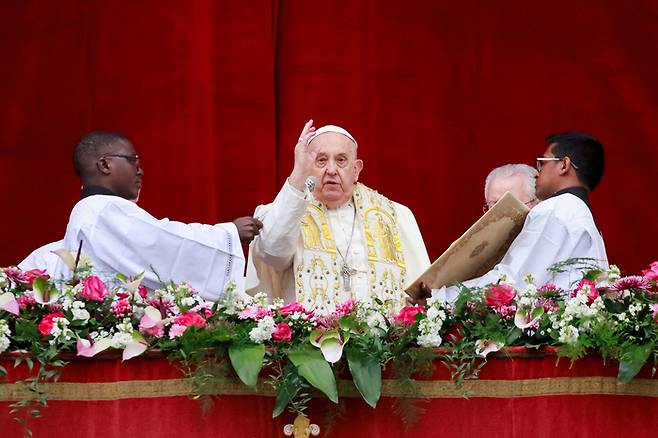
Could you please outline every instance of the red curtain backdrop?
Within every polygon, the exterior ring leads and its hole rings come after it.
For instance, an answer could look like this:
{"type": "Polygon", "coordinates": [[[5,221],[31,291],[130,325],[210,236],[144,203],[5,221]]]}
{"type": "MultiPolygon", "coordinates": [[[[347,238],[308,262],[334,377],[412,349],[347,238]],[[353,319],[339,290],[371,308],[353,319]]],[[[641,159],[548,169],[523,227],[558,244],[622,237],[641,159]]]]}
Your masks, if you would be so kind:
{"type": "Polygon", "coordinates": [[[602,183],[591,198],[611,259],[629,273],[658,258],[655,219],[658,213],[653,183],[658,169],[658,31],[658,3],[651,1],[582,0],[530,1],[470,0],[448,1],[265,1],[160,0],[124,1],[63,0],[55,2],[11,0],[0,3],[0,186],[3,191],[0,266],[18,262],[34,248],[62,237],[71,207],[79,196],[79,184],[71,167],[71,153],[79,136],[92,129],[120,130],[132,139],[141,156],[146,176],[141,205],[156,216],[186,221],[217,222],[252,213],[256,205],[271,201],[292,167],[292,149],[304,122],[312,116],[317,124],[342,124],[356,136],[365,165],[361,180],[388,196],[413,208],[432,259],[437,256],[481,214],[483,179],[492,167],[511,162],[532,163],[544,150],[544,137],[551,132],[574,129],[592,132],[606,144],[607,169],[602,183]]]}

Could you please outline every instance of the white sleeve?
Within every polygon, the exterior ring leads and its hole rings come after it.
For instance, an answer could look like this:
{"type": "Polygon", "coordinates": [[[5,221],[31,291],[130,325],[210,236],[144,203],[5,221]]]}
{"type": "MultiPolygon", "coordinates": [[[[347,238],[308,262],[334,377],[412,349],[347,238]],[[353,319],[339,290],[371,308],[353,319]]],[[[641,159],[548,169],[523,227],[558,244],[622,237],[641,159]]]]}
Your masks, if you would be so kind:
{"type": "Polygon", "coordinates": [[[417,279],[430,265],[430,261],[419,227],[411,210],[407,207],[398,203],[394,203],[400,234],[400,238],[405,259],[407,274],[407,286],[417,279]]]}
{"type": "Polygon", "coordinates": [[[541,285],[550,279],[551,275],[546,269],[561,259],[561,253],[570,254],[574,244],[571,240],[569,230],[566,224],[555,215],[552,210],[540,210],[535,206],[536,211],[531,211],[522,230],[511,245],[501,262],[490,271],[481,277],[464,282],[464,285],[471,287],[481,287],[491,283],[495,283],[503,274],[520,286],[528,273],[532,273],[537,285],[541,285]]]}
{"type": "Polygon", "coordinates": [[[253,255],[268,265],[278,270],[284,269],[290,266],[292,259],[299,244],[301,224],[301,220],[310,201],[303,193],[293,187],[287,180],[272,204],[257,208],[255,214],[263,223],[260,233],[251,244],[253,248],[253,255]]]}
{"type": "Polygon", "coordinates": [[[94,223],[86,223],[81,227],[78,238],[88,242],[95,257],[114,270],[129,275],[145,271],[144,286],[151,288],[158,288],[159,282],[153,270],[165,281],[172,280],[176,282],[185,281],[198,290],[205,299],[219,299],[228,281],[232,280],[242,287],[244,267],[244,256],[236,227],[233,223],[211,225],[199,224],[186,224],[166,219],[158,220],[136,205],[120,202],[109,202],[102,210],[94,223]]]}

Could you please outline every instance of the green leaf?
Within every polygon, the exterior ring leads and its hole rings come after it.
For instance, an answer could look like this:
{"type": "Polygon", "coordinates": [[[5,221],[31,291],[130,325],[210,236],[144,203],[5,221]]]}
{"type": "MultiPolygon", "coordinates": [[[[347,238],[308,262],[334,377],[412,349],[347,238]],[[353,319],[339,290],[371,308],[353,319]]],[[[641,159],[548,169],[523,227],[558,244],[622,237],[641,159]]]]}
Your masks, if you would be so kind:
{"type": "Polygon", "coordinates": [[[372,407],[375,408],[378,400],[381,395],[381,388],[382,382],[380,365],[376,358],[368,354],[367,352],[349,345],[345,351],[350,371],[352,375],[354,383],[366,402],[372,407]]]}
{"type": "Polygon", "coordinates": [[[274,418],[281,414],[290,402],[297,394],[304,384],[302,380],[292,365],[291,370],[285,377],[277,393],[275,401],[275,406],[271,417],[274,418]]]}
{"type": "Polygon", "coordinates": [[[227,326],[221,325],[213,330],[212,335],[212,340],[218,342],[222,343],[230,341],[232,338],[231,332],[227,326]]]}
{"type": "Polygon", "coordinates": [[[286,354],[291,361],[296,367],[299,374],[307,380],[310,384],[324,393],[333,403],[338,403],[338,396],[335,378],[332,369],[324,359],[319,349],[308,347],[301,347],[288,350],[286,354]]]}
{"type": "Polygon", "coordinates": [[[258,376],[263,365],[263,361],[265,353],[265,346],[262,344],[231,344],[228,350],[231,363],[242,382],[251,387],[256,387],[258,376]]]}
{"type": "Polygon", "coordinates": [[[620,359],[618,378],[619,383],[627,383],[640,371],[653,350],[655,343],[653,341],[642,345],[634,345],[624,352],[620,359]]]}
{"type": "Polygon", "coordinates": [[[513,329],[509,332],[505,342],[505,345],[511,345],[521,336],[523,332],[519,329],[515,327],[514,329],[513,329]]]}
{"type": "Polygon", "coordinates": [[[605,299],[604,301],[603,299],[604,305],[606,310],[611,313],[618,314],[625,312],[628,308],[628,307],[629,306],[622,302],[605,299]]]}

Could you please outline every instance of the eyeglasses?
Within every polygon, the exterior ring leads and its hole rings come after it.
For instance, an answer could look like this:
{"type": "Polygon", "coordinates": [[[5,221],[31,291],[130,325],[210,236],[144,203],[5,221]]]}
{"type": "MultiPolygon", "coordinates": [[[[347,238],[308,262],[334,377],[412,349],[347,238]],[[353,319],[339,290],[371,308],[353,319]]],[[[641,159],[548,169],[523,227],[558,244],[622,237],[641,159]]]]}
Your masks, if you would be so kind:
{"type": "MultiPolygon", "coordinates": [[[[542,168],[543,162],[550,161],[560,161],[566,158],[567,157],[538,157],[540,158],[536,158],[536,168],[538,172],[540,172],[542,168]]],[[[576,171],[580,168],[572,162],[570,159],[570,163],[576,171]]]]}
{"type": "MultiPolygon", "coordinates": [[[[489,210],[495,205],[497,201],[490,204],[486,203],[483,206],[483,213],[485,213],[489,210]]],[[[531,204],[537,200],[537,198],[534,198],[530,200],[523,203],[525,205],[529,207],[531,207],[531,204]]]]}
{"type": "Polygon", "coordinates": [[[140,158],[138,154],[131,155],[117,154],[107,154],[100,157],[103,158],[114,157],[123,158],[139,167],[140,165],[140,158]]]}

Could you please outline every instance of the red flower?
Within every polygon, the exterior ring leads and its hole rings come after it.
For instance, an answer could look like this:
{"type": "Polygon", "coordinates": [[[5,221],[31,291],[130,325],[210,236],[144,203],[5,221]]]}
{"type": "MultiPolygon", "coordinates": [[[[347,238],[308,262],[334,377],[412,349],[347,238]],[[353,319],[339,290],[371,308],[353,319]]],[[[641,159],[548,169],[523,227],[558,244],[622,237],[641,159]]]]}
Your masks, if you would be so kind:
{"type": "Polygon", "coordinates": [[[285,322],[281,322],[275,326],[275,328],[272,334],[272,340],[280,342],[290,342],[292,337],[292,330],[290,326],[285,322]]]}
{"type": "Polygon", "coordinates": [[[79,295],[82,297],[94,301],[102,301],[109,293],[109,289],[102,280],[98,277],[93,275],[88,277],[83,280],[83,288],[79,295]]]}
{"type": "Polygon", "coordinates": [[[43,317],[38,326],[39,332],[44,335],[47,335],[51,333],[54,326],[53,319],[58,318],[63,318],[64,314],[61,312],[55,312],[47,315],[43,317]]]}
{"type": "Polygon", "coordinates": [[[642,270],[642,273],[644,277],[648,280],[658,281],[658,261],[654,261],[654,262],[650,264],[650,269],[646,270],[642,270]]]}
{"type": "Polygon", "coordinates": [[[510,305],[516,297],[516,293],[512,286],[504,284],[498,284],[490,286],[486,291],[485,294],[485,303],[491,308],[510,305]]]}
{"type": "Polygon", "coordinates": [[[420,313],[423,313],[425,309],[421,306],[404,306],[397,315],[393,316],[393,322],[397,324],[405,326],[412,325],[415,321],[415,316],[420,313]]]}
{"type": "Polygon", "coordinates": [[[593,281],[584,279],[578,283],[576,289],[572,292],[571,296],[576,297],[578,293],[582,290],[587,286],[590,288],[587,295],[588,299],[588,305],[592,304],[596,298],[600,296],[598,289],[597,291],[596,285],[593,281]]]}
{"type": "Polygon", "coordinates": [[[206,325],[206,321],[198,314],[193,312],[187,312],[179,315],[175,318],[174,324],[176,324],[187,327],[192,326],[204,327],[206,325]]]}
{"type": "Polygon", "coordinates": [[[140,285],[137,290],[142,299],[146,299],[148,293],[147,289],[143,286],[140,285]]]}

